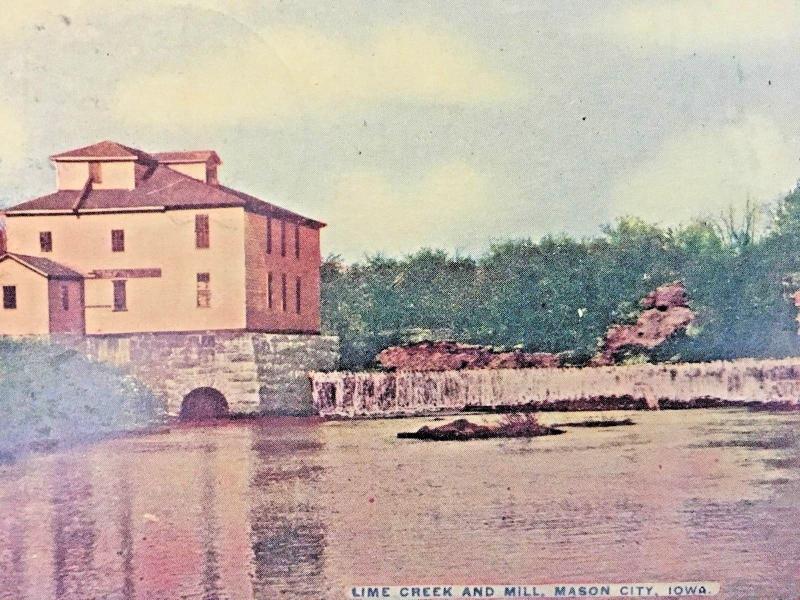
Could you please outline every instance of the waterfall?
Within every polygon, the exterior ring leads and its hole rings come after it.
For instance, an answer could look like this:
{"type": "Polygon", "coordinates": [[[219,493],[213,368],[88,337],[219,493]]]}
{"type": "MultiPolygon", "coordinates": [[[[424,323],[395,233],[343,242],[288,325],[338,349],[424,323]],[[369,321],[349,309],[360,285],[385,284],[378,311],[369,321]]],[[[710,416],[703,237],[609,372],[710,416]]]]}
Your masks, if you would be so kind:
{"type": "Polygon", "coordinates": [[[315,409],[323,416],[393,416],[423,414],[441,411],[459,411],[469,407],[528,407],[535,410],[576,409],[690,407],[724,403],[757,404],[771,406],[796,406],[800,397],[800,358],[761,360],[749,359],[700,363],[661,364],[576,368],[483,369],[431,372],[315,372],[310,374],[315,409]]]}

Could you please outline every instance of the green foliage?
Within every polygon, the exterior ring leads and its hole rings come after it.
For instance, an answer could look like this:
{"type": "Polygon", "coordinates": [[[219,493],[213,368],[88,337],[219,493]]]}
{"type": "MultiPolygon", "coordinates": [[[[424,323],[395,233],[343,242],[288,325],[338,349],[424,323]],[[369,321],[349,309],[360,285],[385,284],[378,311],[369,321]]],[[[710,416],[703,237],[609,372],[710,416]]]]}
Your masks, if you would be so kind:
{"type": "Polygon", "coordinates": [[[325,328],[340,335],[343,365],[363,367],[369,366],[378,352],[388,346],[425,334],[421,329],[447,337],[463,338],[464,333],[471,330],[476,319],[469,308],[475,305],[473,295],[476,288],[476,266],[472,259],[448,256],[444,251],[423,250],[413,256],[401,261],[378,256],[369,257],[364,264],[346,265],[336,256],[328,258],[322,268],[323,287],[322,291],[323,319],[325,328]]]}
{"type": "Polygon", "coordinates": [[[3,416],[3,426],[0,430],[0,452],[10,453],[23,448],[30,442],[69,441],[88,439],[112,432],[130,430],[153,422],[160,413],[157,401],[149,391],[108,365],[92,361],[74,351],[60,346],[30,341],[14,341],[0,337],[0,410],[3,416]]]}
{"type": "Polygon", "coordinates": [[[650,360],[706,360],[741,357],[772,357],[796,354],[800,351],[795,319],[796,311],[789,296],[800,285],[800,187],[781,202],[768,234],[758,237],[757,218],[759,212],[749,206],[739,221],[733,211],[716,221],[699,221],[673,231],[633,218],[620,219],[596,238],[577,240],[566,237],[547,237],[539,241],[513,240],[495,244],[477,260],[427,249],[397,260],[375,255],[358,264],[346,265],[337,257],[328,258],[323,267],[323,327],[342,337],[342,368],[371,367],[376,354],[386,346],[421,338],[447,338],[502,347],[521,347],[530,351],[569,352],[571,362],[581,364],[595,353],[599,340],[611,324],[634,321],[640,312],[639,300],[656,286],[682,279],[699,319],[689,335],[678,336],[649,356],[650,360]]]}

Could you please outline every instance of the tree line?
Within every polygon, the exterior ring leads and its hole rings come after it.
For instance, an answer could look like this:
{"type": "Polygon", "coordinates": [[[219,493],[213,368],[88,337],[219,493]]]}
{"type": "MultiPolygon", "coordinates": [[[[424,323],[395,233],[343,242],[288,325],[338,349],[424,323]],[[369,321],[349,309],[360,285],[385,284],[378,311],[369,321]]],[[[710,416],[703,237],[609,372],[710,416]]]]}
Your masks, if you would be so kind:
{"type": "Polygon", "coordinates": [[[647,360],[699,361],[745,357],[781,357],[800,353],[793,293],[800,288],[800,185],[770,210],[749,205],[739,217],[733,211],[714,220],[698,220],[678,228],[661,227],[636,218],[621,218],[595,238],[546,237],[538,241],[519,239],[493,244],[480,258],[454,255],[442,250],[425,249],[399,259],[375,254],[350,265],[337,256],[327,257],[322,266],[322,315],[324,331],[341,337],[342,368],[370,368],[377,353],[387,346],[425,339],[452,339],[463,342],[554,353],[564,352],[568,363],[582,365],[596,352],[600,339],[611,324],[634,321],[640,312],[638,300],[658,285],[681,279],[685,285],[698,320],[689,330],[647,356],[647,360]]]}

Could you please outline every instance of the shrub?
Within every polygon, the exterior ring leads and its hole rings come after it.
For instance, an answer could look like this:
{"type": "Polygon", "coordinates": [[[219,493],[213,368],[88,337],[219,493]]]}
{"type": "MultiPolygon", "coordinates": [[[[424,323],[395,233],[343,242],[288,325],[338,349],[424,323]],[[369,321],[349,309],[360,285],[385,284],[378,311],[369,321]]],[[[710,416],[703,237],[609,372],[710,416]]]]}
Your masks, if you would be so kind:
{"type": "Polygon", "coordinates": [[[0,339],[0,409],[4,423],[0,429],[0,452],[7,453],[24,449],[32,443],[67,442],[96,438],[105,434],[138,428],[155,422],[163,411],[153,394],[135,380],[109,365],[93,361],[73,350],[60,346],[42,342],[5,339],[0,339]]]}

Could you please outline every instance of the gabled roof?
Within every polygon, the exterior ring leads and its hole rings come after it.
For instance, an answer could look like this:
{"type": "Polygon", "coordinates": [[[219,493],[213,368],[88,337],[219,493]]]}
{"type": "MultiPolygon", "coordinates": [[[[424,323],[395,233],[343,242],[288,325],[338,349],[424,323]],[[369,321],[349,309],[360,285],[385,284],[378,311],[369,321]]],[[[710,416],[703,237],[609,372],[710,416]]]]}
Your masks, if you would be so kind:
{"type": "MultiPolygon", "coordinates": [[[[123,156],[137,156],[134,165],[136,186],[133,190],[115,189],[93,189],[90,183],[82,190],[62,190],[21,203],[3,210],[7,216],[45,214],[82,214],[96,212],[162,211],[166,210],[232,207],[242,207],[249,212],[268,215],[291,222],[315,228],[325,227],[324,223],[311,219],[225,186],[201,181],[160,164],[156,156],[112,142],[101,142],[93,146],[64,153],[70,156],[64,160],[86,159],[89,153],[110,152],[116,148],[116,160],[123,160],[123,156]]],[[[164,153],[184,155],[188,153],[164,153]]]]}
{"type": "Polygon", "coordinates": [[[18,263],[49,279],[84,279],[83,275],[66,266],[43,257],[36,257],[12,253],[0,254],[0,262],[9,259],[18,263]]]}
{"type": "Polygon", "coordinates": [[[221,164],[221,160],[215,151],[211,150],[197,150],[195,151],[165,152],[155,153],[151,154],[160,164],[169,164],[192,163],[202,162],[206,163],[210,162],[214,164],[221,164]]]}
{"type": "Polygon", "coordinates": [[[51,156],[51,160],[58,161],[77,161],[83,159],[126,160],[153,160],[153,158],[140,150],[134,149],[112,141],[102,141],[95,144],[72,150],[67,151],[51,156]]]}

